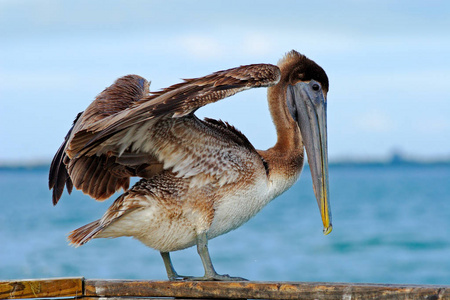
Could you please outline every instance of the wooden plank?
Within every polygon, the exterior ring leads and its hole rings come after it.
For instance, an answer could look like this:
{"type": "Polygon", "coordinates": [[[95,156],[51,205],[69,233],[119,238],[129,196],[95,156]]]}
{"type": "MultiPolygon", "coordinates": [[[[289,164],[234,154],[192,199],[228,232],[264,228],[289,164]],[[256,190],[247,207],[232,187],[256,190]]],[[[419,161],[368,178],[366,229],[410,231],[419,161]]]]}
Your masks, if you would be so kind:
{"type": "MultiPolygon", "coordinates": [[[[134,297],[81,297],[83,298],[78,298],[75,300],[174,300],[176,299],[171,297],[170,298],[166,297],[160,298],[162,297],[138,297],[140,298],[134,297]]],[[[192,298],[188,299],[181,298],[177,298],[176,300],[193,300],[192,298]]],[[[198,300],[202,300],[200,299],[195,299],[198,300]]],[[[62,299],[65,300],[67,299],[62,299]]]]}
{"type": "Polygon", "coordinates": [[[0,299],[9,299],[32,298],[42,298],[65,297],[78,297],[83,295],[83,286],[84,278],[80,277],[75,278],[60,278],[50,279],[22,280],[0,281],[0,299]]]}
{"type": "Polygon", "coordinates": [[[318,282],[310,283],[288,282],[222,282],[156,281],[95,280],[85,280],[85,295],[93,297],[170,297],[193,298],[264,299],[321,299],[326,300],[343,299],[347,300],[368,299],[450,299],[450,286],[416,285],[372,284],[330,283],[322,283],[318,282]]]}

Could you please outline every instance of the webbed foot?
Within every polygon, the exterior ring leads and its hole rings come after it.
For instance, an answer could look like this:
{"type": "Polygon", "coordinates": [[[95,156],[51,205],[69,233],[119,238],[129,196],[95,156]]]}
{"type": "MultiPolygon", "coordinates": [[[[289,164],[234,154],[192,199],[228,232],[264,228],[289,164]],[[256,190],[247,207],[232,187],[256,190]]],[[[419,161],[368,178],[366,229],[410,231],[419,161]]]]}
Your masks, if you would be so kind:
{"type": "Polygon", "coordinates": [[[175,274],[172,275],[168,278],[170,282],[171,281],[183,281],[185,280],[189,281],[194,279],[191,279],[195,277],[191,276],[186,276],[175,274]]]}
{"type": "Polygon", "coordinates": [[[218,274],[215,274],[211,275],[206,275],[202,277],[190,277],[183,280],[192,281],[248,281],[247,279],[240,277],[234,277],[230,276],[227,274],[222,275],[218,274]]]}

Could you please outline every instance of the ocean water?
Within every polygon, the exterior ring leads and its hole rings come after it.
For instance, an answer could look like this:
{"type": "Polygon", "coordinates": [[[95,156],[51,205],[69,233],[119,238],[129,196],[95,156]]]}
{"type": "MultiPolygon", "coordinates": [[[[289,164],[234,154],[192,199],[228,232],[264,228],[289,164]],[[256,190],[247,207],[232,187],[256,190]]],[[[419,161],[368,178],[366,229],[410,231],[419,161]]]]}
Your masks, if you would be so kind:
{"type": "MultiPolygon", "coordinates": [[[[209,246],[213,262],[217,271],[254,280],[275,281],[307,281],[442,284],[450,284],[450,165],[358,166],[331,166],[330,168],[330,188],[334,230],[330,235],[324,237],[319,213],[313,193],[309,172],[306,168],[297,184],[284,194],[273,201],[251,220],[238,229],[210,241],[209,246]]],[[[42,168],[32,169],[0,169],[0,279],[11,279],[83,276],[87,278],[124,279],[167,279],[160,254],[130,238],[98,239],[78,248],[70,247],[65,239],[71,230],[99,218],[113,200],[99,203],[76,191],[70,196],[65,193],[57,207],[52,206],[50,193],[47,188],[47,170],[42,168]]],[[[174,265],[180,275],[204,275],[195,247],[172,253],[174,265]]]]}

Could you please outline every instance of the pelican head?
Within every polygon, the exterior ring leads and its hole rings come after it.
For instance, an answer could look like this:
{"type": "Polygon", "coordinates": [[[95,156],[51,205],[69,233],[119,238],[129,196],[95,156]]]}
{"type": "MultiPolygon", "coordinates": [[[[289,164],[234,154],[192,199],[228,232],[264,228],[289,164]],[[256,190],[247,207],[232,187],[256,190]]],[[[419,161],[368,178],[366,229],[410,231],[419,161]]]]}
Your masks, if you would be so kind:
{"type": "Polygon", "coordinates": [[[286,97],[288,109],[292,117],[299,127],[304,146],[305,146],[312,178],[313,186],[314,191],[322,218],[324,235],[329,234],[332,230],[331,213],[329,201],[328,157],[327,148],[327,94],[329,86],[328,78],[324,70],[313,61],[295,51],[289,53],[285,59],[288,63],[282,66],[291,65],[292,69],[287,73],[289,77],[286,93],[286,97]]]}

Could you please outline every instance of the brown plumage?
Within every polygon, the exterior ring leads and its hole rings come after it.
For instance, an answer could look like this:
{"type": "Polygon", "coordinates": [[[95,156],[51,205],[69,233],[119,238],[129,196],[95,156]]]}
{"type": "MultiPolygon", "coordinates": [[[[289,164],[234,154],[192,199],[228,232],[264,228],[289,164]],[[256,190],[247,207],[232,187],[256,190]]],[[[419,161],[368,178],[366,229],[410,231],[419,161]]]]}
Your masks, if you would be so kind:
{"type": "Polygon", "coordinates": [[[149,83],[142,77],[135,75],[129,75],[118,79],[113,85],[103,91],[89,106],[85,111],[78,114],[64,141],[58,150],[51,164],[49,179],[49,188],[53,190],[53,204],[56,205],[62,195],[65,184],[70,195],[75,182],[75,187],[90,195],[98,200],[103,200],[108,198],[117,190],[121,188],[128,189],[129,183],[129,177],[136,174],[136,172],[116,163],[106,155],[81,157],[73,160],[67,155],[66,151],[73,138],[73,134],[83,129],[88,125],[118,113],[128,108],[141,99],[149,93],[149,83]]]}
{"type": "MultiPolygon", "coordinates": [[[[105,140],[131,126],[147,121],[154,123],[154,119],[179,117],[187,115],[191,118],[193,112],[200,107],[209,103],[215,102],[243,90],[254,87],[267,86],[278,80],[279,71],[275,66],[267,65],[251,65],[218,72],[201,78],[189,79],[148,96],[148,82],[140,76],[130,75],[120,78],[111,86],[103,91],[89,106],[85,111],[78,116],[51,164],[49,179],[49,186],[53,191],[53,203],[55,204],[60,200],[65,182],[70,193],[72,184],[78,189],[98,200],[105,200],[120,188],[127,189],[129,184],[129,177],[134,176],[148,178],[161,171],[161,163],[154,154],[128,149],[120,149],[111,142],[107,145],[101,144],[105,140]]],[[[242,135],[235,132],[230,136],[242,135]]],[[[111,140],[117,141],[117,137],[111,140]]]]}
{"type": "Polygon", "coordinates": [[[145,244],[160,251],[170,279],[180,278],[171,265],[169,252],[196,245],[205,268],[205,276],[199,279],[229,280],[234,278],[217,274],[213,269],[206,246],[208,240],[238,227],[248,220],[270,201],[290,187],[297,179],[303,167],[305,143],[308,155],[318,161],[309,162],[313,167],[314,187],[326,230],[331,232],[331,217],[329,213],[326,153],[326,127],[322,112],[328,89],[328,79],[322,68],[296,51],[291,51],[276,66],[267,64],[248,65],[218,72],[199,78],[189,79],[157,92],[149,93],[149,83],[140,76],[130,75],[120,78],[98,96],[84,112],[79,114],[52,162],[48,183],[53,192],[53,204],[60,199],[65,185],[70,194],[73,186],[97,200],[104,200],[121,188],[127,191],[115,201],[102,218],[73,231],[69,237],[72,244],[81,245],[94,238],[128,236],[133,236],[145,244]],[[256,150],[243,134],[227,123],[210,119],[200,120],[193,113],[200,107],[254,87],[269,87],[268,99],[278,138],[276,145],[268,150],[256,150]],[[138,176],[144,178],[128,190],[130,176],[138,176]],[[307,118],[300,113],[306,111],[317,111],[307,118]],[[309,125],[318,127],[312,130],[309,125]]]}

